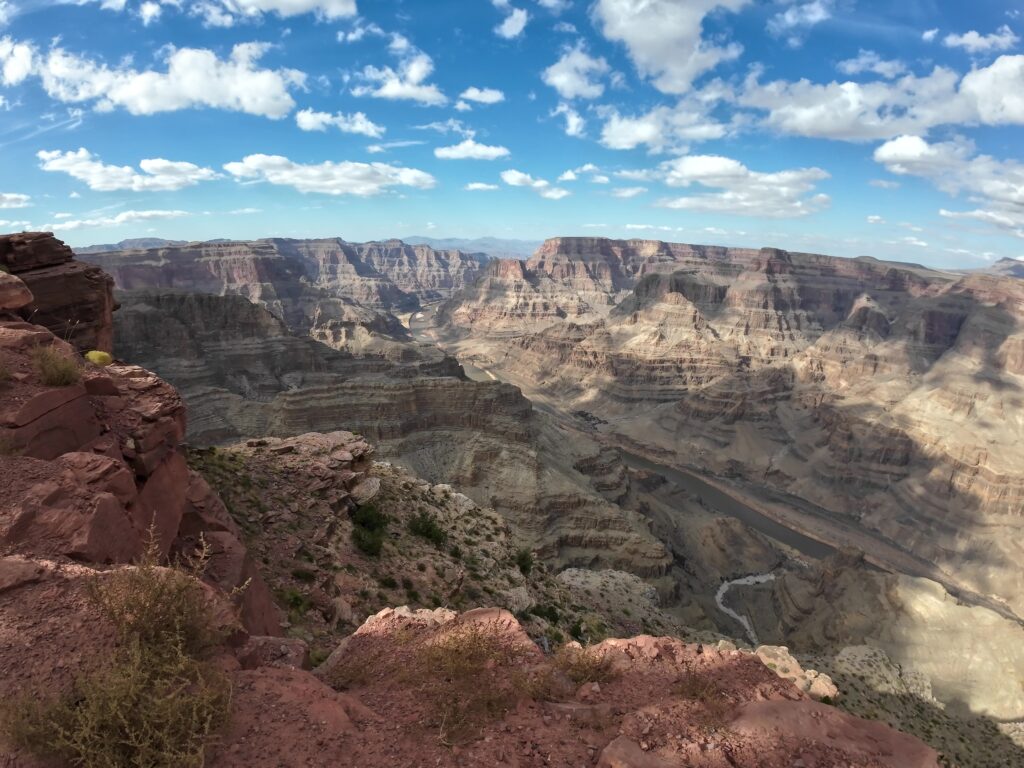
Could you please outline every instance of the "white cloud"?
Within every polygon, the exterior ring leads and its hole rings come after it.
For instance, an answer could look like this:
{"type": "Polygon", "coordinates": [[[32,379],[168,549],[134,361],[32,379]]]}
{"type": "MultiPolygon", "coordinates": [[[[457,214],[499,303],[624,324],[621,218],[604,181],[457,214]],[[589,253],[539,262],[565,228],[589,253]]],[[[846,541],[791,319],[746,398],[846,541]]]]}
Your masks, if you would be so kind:
{"type": "Polygon", "coordinates": [[[574,24],[562,21],[555,24],[553,28],[556,32],[571,34],[576,34],[578,30],[574,24]]]}
{"type": "Polygon", "coordinates": [[[426,54],[413,48],[404,37],[397,36],[393,39],[390,49],[399,55],[400,60],[397,70],[388,66],[382,67],[366,66],[358,76],[366,83],[352,89],[353,95],[395,100],[411,100],[426,105],[436,106],[446,104],[448,99],[436,85],[426,82],[433,72],[434,68],[433,60],[426,54]]]}
{"type": "Polygon", "coordinates": [[[893,174],[917,176],[928,180],[941,190],[952,196],[965,193],[969,201],[979,207],[973,210],[959,211],[939,211],[946,218],[968,218],[991,224],[1024,239],[1024,164],[1015,160],[1002,161],[987,155],[977,155],[973,143],[961,138],[946,142],[930,143],[919,136],[901,136],[878,147],[873,158],[893,174]]]}
{"type": "Polygon", "coordinates": [[[838,63],[837,69],[845,75],[855,75],[867,72],[872,72],[888,79],[892,79],[906,72],[907,66],[900,60],[884,60],[875,51],[860,49],[858,56],[838,63]]]}
{"type": "Polygon", "coordinates": [[[372,154],[377,154],[386,152],[392,149],[423,145],[427,142],[419,140],[399,140],[397,141],[386,142],[369,145],[366,150],[372,154]]]}
{"type": "Polygon", "coordinates": [[[921,39],[925,42],[931,42],[935,40],[939,32],[939,28],[933,28],[926,31],[922,33],[921,39]]]}
{"type": "Polygon", "coordinates": [[[393,186],[404,186],[420,189],[431,189],[437,184],[433,176],[421,170],[382,163],[342,162],[324,162],[317,164],[303,164],[294,162],[283,156],[255,154],[247,156],[240,161],[228,163],[224,166],[225,170],[237,179],[244,182],[266,182],[276,185],[289,186],[301,192],[340,195],[370,196],[379,194],[393,186]]]}
{"type": "MultiPolygon", "coordinates": [[[[203,18],[205,25],[216,27],[231,27],[238,21],[259,21],[265,13],[273,13],[286,18],[313,12],[321,19],[332,20],[353,17],[357,14],[356,0],[201,0],[191,5],[191,12],[203,18]]],[[[174,1],[170,5],[178,5],[174,1]]]]}
{"type": "Polygon", "coordinates": [[[170,49],[166,56],[167,71],[137,70],[125,62],[114,68],[76,55],[56,46],[43,54],[28,45],[5,40],[0,41],[0,61],[3,65],[5,85],[16,84],[31,76],[38,77],[44,90],[51,98],[64,103],[93,102],[98,112],[122,108],[133,114],[145,115],[191,108],[207,107],[242,112],[274,118],[285,117],[295,105],[289,89],[305,85],[305,74],[293,69],[261,69],[256,64],[271,46],[261,43],[245,43],[234,46],[229,59],[221,60],[212,50],[191,48],[170,49]]]}
{"type": "Polygon", "coordinates": [[[454,107],[457,111],[464,112],[472,111],[472,106],[467,102],[463,100],[459,99],[454,105],[454,107]]]}
{"type": "Polygon", "coordinates": [[[373,23],[366,24],[361,20],[357,20],[354,25],[350,30],[337,32],[336,38],[339,43],[353,43],[361,41],[367,36],[380,37],[386,36],[386,32],[379,26],[373,23]]]}
{"type": "Polygon", "coordinates": [[[474,138],[476,134],[474,130],[468,127],[460,120],[449,118],[448,120],[442,121],[438,121],[416,126],[417,130],[431,130],[443,134],[455,133],[466,138],[474,138]]]}
{"type": "Polygon", "coordinates": [[[1,227],[10,231],[23,230],[30,226],[30,222],[26,221],[10,220],[0,220],[0,227],[1,227]]]}
{"type": "Polygon", "coordinates": [[[919,134],[939,125],[980,123],[989,125],[1024,124],[1024,55],[1000,57],[988,67],[973,70],[961,79],[957,73],[945,67],[936,67],[930,74],[920,77],[911,74],[889,82],[856,83],[852,82],[817,84],[807,80],[760,83],[757,68],[748,77],[736,98],[738,105],[767,111],[764,124],[786,134],[856,141],[887,139],[904,134],[919,134]]]}
{"type": "Polygon", "coordinates": [[[493,160],[507,156],[511,153],[505,146],[492,146],[479,143],[471,138],[467,138],[458,144],[435,149],[434,154],[438,159],[466,159],[493,160]]]}
{"type": "Polygon", "coordinates": [[[32,204],[30,195],[17,193],[0,193],[0,209],[11,209],[28,207],[32,204]]]}
{"type": "Polygon", "coordinates": [[[581,98],[592,99],[600,97],[604,91],[604,85],[599,81],[600,77],[608,73],[610,68],[605,58],[593,58],[585,52],[583,42],[579,40],[575,46],[564,48],[561,58],[542,72],[543,81],[558,92],[565,99],[581,98]]]}
{"type": "Polygon", "coordinates": [[[568,190],[552,186],[547,180],[535,178],[528,174],[514,169],[509,169],[501,173],[502,180],[509,186],[522,187],[529,187],[546,199],[559,200],[571,194],[568,190]]]}
{"type": "Polygon", "coordinates": [[[510,8],[510,12],[502,22],[494,28],[495,34],[505,39],[514,39],[522,34],[529,20],[529,14],[525,9],[510,8]]]}
{"type": "Polygon", "coordinates": [[[774,15],[768,22],[768,32],[777,37],[785,37],[789,46],[796,47],[802,44],[802,33],[811,28],[831,18],[833,9],[833,0],[812,0],[808,2],[794,2],[790,0],[791,4],[787,9],[774,15]]]}
{"type": "Polygon", "coordinates": [[[897,243],[909,245],[917,247],[928,247],[928,243],[915,237],[909,236],[900,239],[897,243]]]}
{"type": "Polygon", "coordinates": [[[551,116],[563,116],[565,121],[565,125],[564,129],[567,136],[579,138],[584,137],[586,133],[586,121],[581,114],[565,102],[560,102],[556,109],[551,112],[551,116]]]}
{"type": "Polygon", "coordinates": [[[505,100],[505,95],[501,90],[490,88],[479,88],[474,86],[468,88],[461,93],[459,98],[465,100],[483,104],[493,104],[501,102],[505,100]]]}
{"type": "Polygon", "coordinates": [[[372,122],[364,113],[359,112],[349,115],[338,112],[333,115],[329,113],[317,112],[311,109],[305,109],[296,113],[296,124],[302,131],[325,131],[329,126],[334,127],[343,133],[358,134],[376,138],[383,136],[385,128],[372,122]]]}
{"type": "Polygon", "coordinates": [[[612,195],[617,198],[628,199],[634,198],[647,192],[647,188],[638,186],[636,187],[631,187],[619,188],[612,190],[612,195]]]}
{"type": "Polygon", "coordinates": [[[601,143],[608,148],[626,150],[645,145],[654,153],[670,149],[685,151],[689,142],[697,142],[721,138],[727,134],[727,127],[707,114],[707,105],[690,98],[684,98],[674,107],[658,106],[644,114],[629,116],[622,115],[615,109],[605,110],[606,121],[602,129],[601,143]]]}
{"type": "Polygon", "coordinates": [[[479,182],[472,182],[463,187],[467,191],[494,191],[500,188],[498,185],[494,184],[479,182]]]}
{"type": "Polygon", "coordinates": [[[175,191],[206,181],[218,178],[219,174],[209,168],[204,168],[188,162],[171,161],[160,158],[143,159],[139,164],[140,172],[130,166],[116,166],[102,163],[99,158],[84,148],[74,151],[38,151],[37,156],[43,171],[65,173],[82,182],[95,191],[175,191]]]}
{"type": "Polygon", "coordinates": [[[591,177],[591,183],[598,184],[610,184],[610,179],[607,175],[601,174],[597,174],[591,177]]]}
{"type": "Polygon", "coordinates": [[[1003,25],[994,33],[987,35],[981,35],[976,31],[972,30],[964,34],[949,34],[943,40],[943,45],[952,48],[961,48],[973,54],[985,53],[1008,50],[1016,45],[1021,40],[1007,25],[1003,25]]]}
{"type": "Polygon", "coordinates": [[[866,220],[870,224],[881,224],[885,222],[884,218],[880,216],[876,215],[869,215],[866,220]]]}
{"type": "Polygon", "coordinates": [[[138,13],[141,20],[144,26],[148,26],[159,19],[162,12],[162,8],[160,4],[151,0],[147,0],[139,6],[138,13]]]}
{"type": "Polygon", "coordinates": [[[661,201],[659,205],[670,208],[748,216],[775,218],[801,217],[827,207],[830,201],[826,194],[813,194],[817,182],[829,178],[829,174],[820,168],[805,168],[768,173],[752,171],[738,161],[727,157],[704,155],[689,155],[662,163],[660,167],[667,185],[677,187],[689,187],[693,185],[722,190],[721,192],[695,194],[661,201]]]}
{"type": "Polygon", "coordinates": [[[877,188],[891,190],[900,188],[900,183],[895,181],[878,179],[872,179],[867,183],[872,186],[877,188]]]}
{"type": "Polygon", "coordinates": [[[567,170],[561,174],[558,178],[558,182],[565,182],[574,181],[578,178],[574,170],[567,170]]]}
{"type": "Polygon", "coordinates": [[[537,0],[538,4],[555,14],[560,14],[569,8],[572,4],[571,0],[537,0]]]}
{"type": "Polygon", "coordinates": [[[30,44],[16,42],[8,37],[0,38],[0,60],[3,85],[16,85],[22,82],[33,72],[35,55],[34,48],[30,44]]]}
{"type": "Polygon", "coordinates": [[[79,219],[63,220],[48,224],[43,228],[49,231],[69,231],[85,228],[108,227],[117,227],[129,224],[148,221],[172,219],[188,216],[188,212],[180,210],[125,210],[114,216],[85,219],[79,219]]]}
{"type": "Polygon", "coordinates": [[[718,45],[702,38],[702,24],[705,16],[719,9],[736,12],[746,5],[750,0],[632,0],[597,0],[593,8],[593,14],[607,40],[625,43],[634,64],[641,75],[652,78],[656,88],[666,93],[682,94],[687,92],[697,78],[724,62],[738,58],[743,49],[739,44],[718,45]]]}

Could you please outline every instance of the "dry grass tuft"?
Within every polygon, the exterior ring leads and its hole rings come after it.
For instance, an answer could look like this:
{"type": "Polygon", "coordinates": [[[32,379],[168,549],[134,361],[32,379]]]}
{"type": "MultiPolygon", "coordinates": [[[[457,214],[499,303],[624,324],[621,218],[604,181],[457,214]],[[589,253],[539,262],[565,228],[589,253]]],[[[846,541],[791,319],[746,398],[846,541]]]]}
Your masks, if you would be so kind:
{"type": "Polygon", "coordinates": [[[616,675],[609,658],[592,649],[587,649],[570,646],[563,646],[556,653],[553,659],[555,668],[560,670],[576,683],[581,684],[589,682],[606,682],[612,680],[616,675]]]}
{"type": "Polygon", "coordinates": [[[32,362],[39,376],[41,383],[46,386],[68,386],[78,382],[81,377],[80,366],[76,360],[64,356],[59,350],[52,346],[37,346],[32,350],[31,355],[32,362]]]}
{"type": "Polygon", "coordinates": [[[433,725],[438,727],[441,740],[446,743],[472,740],[484,725],[502,717],[513,705],[520,692],[510,671],[514,668],[520,652],[509,637],[496,625],[475,623],[457,627],[444,636],[417,649],[406,678],[416,686],[430,707],[433,725]]]}

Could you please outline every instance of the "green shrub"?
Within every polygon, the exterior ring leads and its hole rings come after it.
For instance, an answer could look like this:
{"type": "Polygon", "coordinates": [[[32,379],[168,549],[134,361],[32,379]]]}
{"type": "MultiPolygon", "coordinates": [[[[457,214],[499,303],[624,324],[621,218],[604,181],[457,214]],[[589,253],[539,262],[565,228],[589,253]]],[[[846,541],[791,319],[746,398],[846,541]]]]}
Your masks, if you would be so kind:
{"type": "Polygon", "coordinates": [[[517,551],[514,561],[523,575],[529,575],[533,567],[534,559],[532,554],[529,549],[524,548],[517,551]]]}
{"type": "Polygon", "coordinates": [[[415,535],[422,537],[433,543],[436,547],[440,548],[446,543],[448,536],[446,532],[440,527],[432,515],[426,511],[421,511],[409,519],[408,524],[409,531],[415,535]]]}
{"type": "Polygon", "coordinates": [[[352,540],[357,549],[372,557],[378,557],[382,551],[385,533],[388,523],[387,517],[372,505],[366,505],[356,510],[353,514],[353,521],[352,540]]]}
{"type": "Polygon", "coordinates": [[[397,588],[398,584],[396,580],[391,576],[385,576],[378,580],[380,585],[388,589],[393,589],[397,588]]]}
{"type": "Polygon", "coordinates": [[[78,382],[81,377],[80,367],[76,360],[64,356],[59,350],[52,346],[36,346],[31,353],[31,358],[42,384],[46,386],[68,386],[78,382]]]}

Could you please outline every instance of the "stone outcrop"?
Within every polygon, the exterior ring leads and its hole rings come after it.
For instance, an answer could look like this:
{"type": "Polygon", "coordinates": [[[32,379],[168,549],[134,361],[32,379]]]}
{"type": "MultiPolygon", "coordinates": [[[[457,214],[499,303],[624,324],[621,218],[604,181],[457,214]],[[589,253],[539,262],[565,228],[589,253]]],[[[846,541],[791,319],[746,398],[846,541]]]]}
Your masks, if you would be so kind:
{"type": "Polygon", "coordinates": [[[982,274],[952,274],[867,258],[847,259],[769,249],[732,249],[643,241],[564,238],[547,241],[528,262],[492,262],[481,280],[461,291],[438,311],[435,332],[444,349],[520,386],[529,397],[601,417],[600,431],[664,458],[718,474],[738,476],[805,498],[845,524],[853,523],[902,546],[951,575],[959,585],[980,594],[995,594],[1019,614],[1024,613],[1024,586],[1017,543],[1024,507],[1022,427],[1014,405],[1024,383],[1024,285],[1018,279],[982,274]]]}
{"type": "Polygon", "coordinates": [[[113,281],[101,269],[91,264],[73,260],[73,251],[50,233],[34,232],[0,236],[0,267],[24,282],[33,297],[32,301],[17,308],[23,318],[47,328],[60,338],[73,344],[81,351],[93,350],[112,351],[112,315],[115,303],[112,295],[113,281]]]}

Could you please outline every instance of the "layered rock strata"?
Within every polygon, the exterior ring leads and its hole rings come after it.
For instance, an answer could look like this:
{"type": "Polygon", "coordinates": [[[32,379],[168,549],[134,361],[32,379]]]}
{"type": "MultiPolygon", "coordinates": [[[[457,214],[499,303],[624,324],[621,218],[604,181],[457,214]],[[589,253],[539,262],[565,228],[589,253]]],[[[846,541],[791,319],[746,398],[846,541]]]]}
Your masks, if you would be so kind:
{"type": "Polygon", "coordinates": [[[91,264],[73,260],[73,251],[50,233],[28,232],[0,236],[0,269],[21,279],[32,293],[33,301],[20,308],[21,315],[32,322],[46,327],[60,338],[73,344],[83,352],[93,349],[110,352],[112,348],[112,315],[115,304],[112,295],[112,280],[101,269],[91,264]]]}
{"type": "Polygon", "coordinates": [[[528,262],[492,262],[481,280],[464,289],[438,311],[435,335],[457,356],[520,385],[529,397],[601,418],[596,428],[664,458],[719,474],[733,474],[804,498],[845,522],[860,526],[935,564],[970,591],[996,596],[1019,615],[1024,611],[1019,528],[1024,512],[1023,423],[1013,405],[1024,387],[1024,283],[1012,278],[942,273],[911,265],[767,250],[729,249],[655,242],[564,238],[548,241],[528,262]]]}

